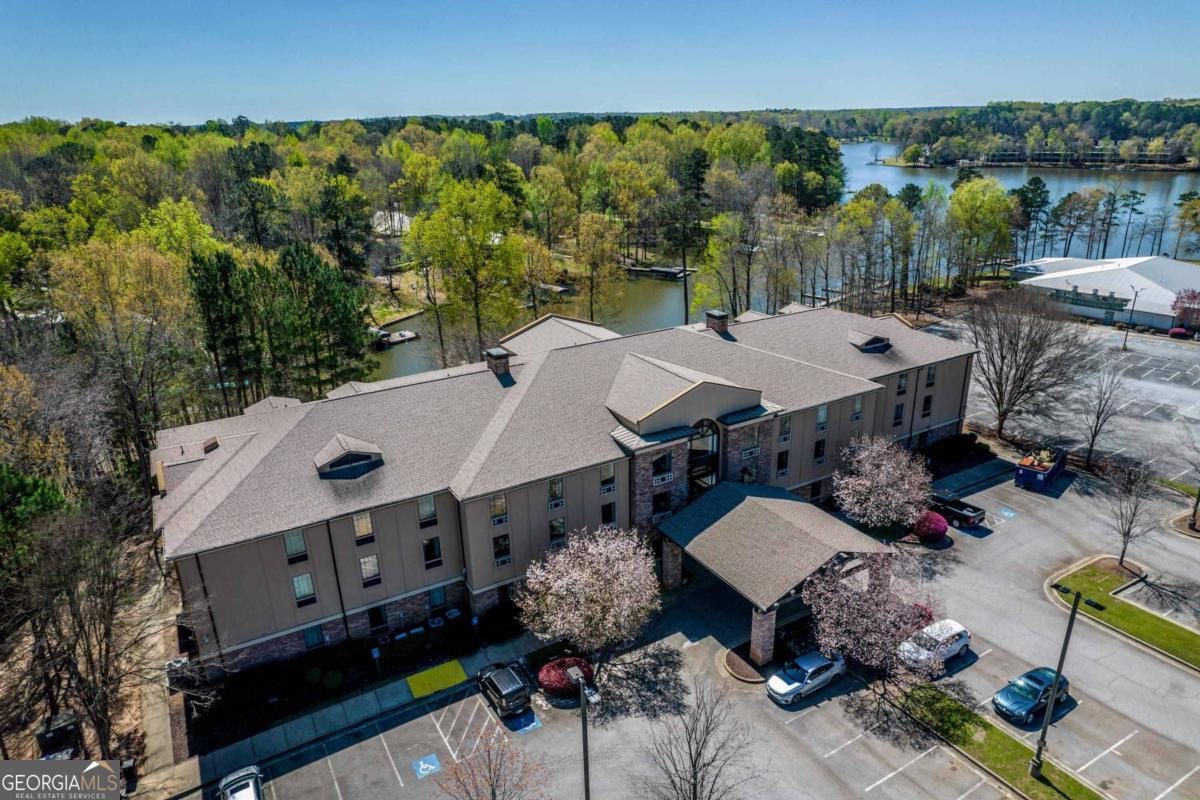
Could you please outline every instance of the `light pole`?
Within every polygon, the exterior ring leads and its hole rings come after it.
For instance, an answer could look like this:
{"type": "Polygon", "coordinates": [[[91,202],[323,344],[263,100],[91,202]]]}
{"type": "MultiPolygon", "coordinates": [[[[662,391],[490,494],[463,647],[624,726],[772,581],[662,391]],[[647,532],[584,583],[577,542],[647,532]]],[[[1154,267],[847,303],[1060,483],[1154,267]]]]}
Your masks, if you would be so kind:
{"type": "Polygon", "coordinates": [[[1067,651],[1081,598],[1081,593],[1076,590],[1063,643],[1058,661],[1054,678],[1044,714],[1042,726],[1035,754],[1029,763],[1029,774],[1036,779],[1041,779],[1043,761],[1042,756],[1045,745],[1048,728],[1052,720],[1060,681],[1067,651]]]}
{"type": "Polygon", "coordinates": [[[1130,287],[1133,292],[1133,299],[1131,305],[1129,316],[1129,321],[1126,328],[1122,347],[1122,351],[1127,350],[1127,344],[1129,332],[1129,328],[1132,327],[1133,316],[1136,305],[1137,299],[1142,289],[1136,289],[1132,284],[1130,287]]]}
{"type": "Polygon", "coordinates": [[[586,695],[586,681],[583,671],[577,666],[571,666],[566,670],[568,677],[578,685],[581,709],[582,727],[583,766],[584,786],[584,800],[590,800],[590,781],[587,724],[587,713],[588,699],[586,695]]]}

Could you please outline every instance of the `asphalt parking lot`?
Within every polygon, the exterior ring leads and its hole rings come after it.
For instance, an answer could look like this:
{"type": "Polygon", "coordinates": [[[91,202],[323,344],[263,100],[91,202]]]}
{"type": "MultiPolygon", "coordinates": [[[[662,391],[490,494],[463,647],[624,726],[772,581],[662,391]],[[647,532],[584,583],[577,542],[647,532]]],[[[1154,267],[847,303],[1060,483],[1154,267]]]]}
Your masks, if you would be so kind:
{"type": "MultiPolygon", "coordinates": [[[[1180,456],[1184,425],[1190,427],[1200,443],[1200,344],[1154,336],[1130,334],[1127,350],[1122,350],[1123,333],[1093,326],[1090,350],[1084,361],[1097,370],[1107,363],[1116,363],[1125,381],[1125,388],[1114,418],[1098,442],[1095,457],[1129,458],[1151,464],[1157,474],[1170,479],[1200,482],[1191,465],[1180,456]]],[[[1037,418],[1016,418],[1009,422],[1009,429],[1020,435],[1077,451],[1086,446],[1080,420],[1067,409],[1053,422],[1037,418]]],[[[969,395],[967,420],[987,425],[995,422],[983,393],[976,386],[969,395]]],[[[929,332],[953,338],[963,337],[965,324],[954,318],[928,327],[929,332]]]]}

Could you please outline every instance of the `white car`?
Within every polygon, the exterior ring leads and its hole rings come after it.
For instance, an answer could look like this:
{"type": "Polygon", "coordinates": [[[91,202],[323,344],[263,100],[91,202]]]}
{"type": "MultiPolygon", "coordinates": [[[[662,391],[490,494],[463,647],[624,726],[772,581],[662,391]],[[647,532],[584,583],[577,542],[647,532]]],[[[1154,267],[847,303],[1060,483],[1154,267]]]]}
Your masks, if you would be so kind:
{"type": "Polygon", "coordinates": [[[847,670],[842,656],[835,653],[828,657],[817,651],[813,651],[786,663],[781,670],[769,679],[766,686],[768,695],[781,704],[789,704],[839,680],[847,670]]]}
{"type": "Polygon", "coordinates": [[[922,669],[933,663],[943,664],[948,660],[969,651],[971,643],[971,633],[962,624],[949,618],[930,624],[910,637],[900,645],[898,651],[901,659],[909,668],[922,669]]]}
{"type": "Polygon", "coordinates": [[[264,800],[264,796],[260,771],[258,767],[252,766],[237,771],[226,776],[219,782],[217,796],[219,800],[264,800]]]}

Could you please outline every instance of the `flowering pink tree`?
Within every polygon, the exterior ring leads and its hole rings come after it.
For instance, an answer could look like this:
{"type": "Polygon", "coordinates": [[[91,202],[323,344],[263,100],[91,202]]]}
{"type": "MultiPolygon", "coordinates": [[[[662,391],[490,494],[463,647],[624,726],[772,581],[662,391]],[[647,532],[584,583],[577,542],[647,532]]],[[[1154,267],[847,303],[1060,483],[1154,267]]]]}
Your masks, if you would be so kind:
{"type": "Polygon", "coordinates": [[[903,678],[929,677],[941,671],[942,663],[904,664],[899,653],[900,645],[927,622],[933,605],[927,579],[917,559],[903,550],[895,549],[890,552],[865,555],[842,565],[831,561],[806,580],[801,593],[803,601],[811,608],[816,624],[816,639],[824,652],[836,652],[864,667],[879,683],[878,689],[894,685],[903,678]]]}
{"type": "Polygon", "coordinates": [[[595,531],[582,530],[571,534],[564,548],[548,552],[544,558],[530,565],[524,586],[516,599],[523,624],[540,638],[550,640],[563,638],[582,652],[593,655],[592,662],[600,662],[600,656],[621,643],[637,636],[660,605],[659,585],[654,570],[654,557],[638,532],[615,529],[602,529],[595,531]]]}
{"type": "Polygon", "coordinates": [[[856,437],[842,453],[840,467],[833,477],[835,499],[842,510],[853,519],[870,527],[879,527],[897,524],[908,526],[913,525],[927,505],[931,490],[931,479],[919,456],[882,436],[856,437]]]}
{"type": "Polygon", "coordinates": [[[1192,289],[1184,289],[1177,293],[1172,304],[1172,312],[1184,326],[1193,329],[1200,325],[1200,290],[1192,289]]]}

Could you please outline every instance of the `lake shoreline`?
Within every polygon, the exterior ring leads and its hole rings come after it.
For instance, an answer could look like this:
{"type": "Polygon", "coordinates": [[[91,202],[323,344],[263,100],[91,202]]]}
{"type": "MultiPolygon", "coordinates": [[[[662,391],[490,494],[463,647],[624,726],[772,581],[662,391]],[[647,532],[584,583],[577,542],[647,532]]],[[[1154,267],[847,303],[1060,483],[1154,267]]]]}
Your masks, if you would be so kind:
{"type": "MultiPolygon", "coordinates": [[[[1017,168],[1022,169],[1037,168],[1071,170],[1083,172],[1140,173],[1158,173],[1175,174],[1200,172],[1200,163],[1180,165],[1137,165],[1131,164],[1116,166],[1061,164],[1057,163],[1022,161],[1007,161],[1005,162],[972,162],[968,167],[983,169],[1017,168]]],[[[898,168],[936,170],[942,169],[953,170],[960,168],[953,165],[910,164],[893,159],[882,159],[872,165],[898,168]]]]}

